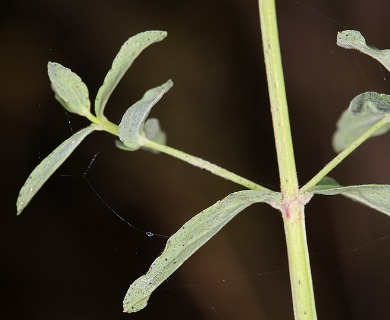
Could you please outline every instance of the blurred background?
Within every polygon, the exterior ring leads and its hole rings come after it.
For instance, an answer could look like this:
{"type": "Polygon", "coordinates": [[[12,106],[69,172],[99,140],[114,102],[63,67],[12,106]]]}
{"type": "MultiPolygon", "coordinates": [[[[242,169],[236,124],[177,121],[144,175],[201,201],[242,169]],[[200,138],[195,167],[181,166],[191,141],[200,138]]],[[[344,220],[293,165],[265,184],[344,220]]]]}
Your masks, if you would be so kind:
{"type": "MultiPolygon", "coordinates": [[[[122,314],[122,300],[131,282],[144,273],[164,247],[167,238],[147,233],[169,236],[195,214],[241,187],[166,156],[141,151],[132,153],[118,150],[111,135],[96,132],[88,137],[40,191],[20,217],[16,217],[15,202],[20,188],[33,168],[60,143],[87,124],[84,119],[64,112],[51,91],[46,69],[48,60],[58,62],[76,72],[88,86],[92,102],[121,44],[140,31],[156,29],[168,31],[169,37],[143,52],[117,87],[107,106],[107,116],[117,124],[126,109],[149,89],[171,79],[176,84],[152,111],[168,134],[169,145],[206,159],[275,190],[279,185],[259,27],[257,1],[130,1],[118,0],[72,1],[1,1],[0,47],[1,139],[2,150],[1,163],[4,173],[1,193],[3,206],[0,227],[1,319],[68,319],[293,319],[283,224],[279,213],[266,205],[254,205],[238,216],[190,259],[153,294],[146,309],[133,315],[122,314]],[[107,205],[135,227],[131,227],[116,217],[107,205]],[[95,160],[83,178],[90,163],[97,153],[95,160]]],[[[281,44],[299,179],[302,185],[335,156],[330,143],[337,119],[353,97],[367,90],[389,93],[388,73],[375,61],[358,53],[336,47],[336,33],[344,29],[359,29],[372,46],[390,48],[388,13],[390,9],[388,0],[300,1],[277,1],[281,44]]],[[[389,319],[390,269],[390,219],[384,215],[340,197],[317,197],[307,207],[307,229],[319,319],[389,319]]],[[[331,174],[342,184],[389,183],[389,135],[370,140],[331,174]]]]}

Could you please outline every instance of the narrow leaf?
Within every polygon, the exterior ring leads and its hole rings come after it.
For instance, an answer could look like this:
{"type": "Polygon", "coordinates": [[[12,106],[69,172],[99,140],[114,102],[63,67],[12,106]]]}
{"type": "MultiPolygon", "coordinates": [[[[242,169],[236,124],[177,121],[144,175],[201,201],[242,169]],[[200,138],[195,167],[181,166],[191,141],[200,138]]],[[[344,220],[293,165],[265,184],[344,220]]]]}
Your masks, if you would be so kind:
{"type": "MultiPolygon", "coordinates": [[[[361,135],[368,130],[390,113],[390,96],[373,92],[365,92],[355,97],[351,102],[348,110],[344,111],[337,123],[337,129],[333,137],[332,145],[335,151],[339,152],[343,150],[347,147],[361,135]]],[[[390,124],[384,126],[375,132],[372,137],[384,134],[385,133],[390,130],[390,124]]]]}
{"type": "Polygon", "coordinates": [[[162,253],[152,264],[148,272],[136,280],[130,287],[123,301],[124,311],[130,313],[139,311],[145,307],[152,292],[162,283],[192,255],[204,244],[211,238],[225,225],[239,213],[253,203],[264,202],[273,203],[279,201],[281,194],[274,192],[267,192],[247,190],[230,194],[230,195],[201,212],[186,223],[173,235],[168,240],[165,248],[162,253]]]}
{"type": "Polygon", "coordinates": [[[19,215],[38,191],[49,178],[70,155],[86,136],[95,130],[97,130],[97,127],[93,125],[85,128],[79,131],[61,144],[44,159],[41,162],[32,172],[21,189],[17,201],[17,214],[19,215]]]}
{"type": "Polygon", "coordinates": [[[103,115],[105,106],[111,94],[120,80],[133,62],[143,50],[153,43],[163,40],[167,35],[167,33],[163,31],[147,31],[138,34],[132,37],[125,42],[118,53],[114,60],[111,68],[107,74],[102,85],[99,90],[95,102],[95,112],[97,117],[102,117],[103,115]]]}
{"type": "Polygon", "coordinates": [[[88,90],[86,86],[82,81],[80,77],[69,69],[57,63],[49,62],[48,65],[48,73],[53,90],[54,90],[56,99],[62,104],[64,108],[70,112],[84,116],[90,113],[90,104],[88,90]]]}
{"type": "Polygon", "coordinates": [[[390,185],[376,185],[378,184],[360,185],[346,186],[344,187],[340,185],[333,179],[329,177],[326,177],[317,185],[310,191],[315,194],[330,195],[335,195],[340,194],[351,199],[361,203],[367,206],[377,210],[390,216],[390,185]]]}
{"type": "Polygon", "coordinates": [[[124,143],[129,150],[136,150],[143,146],[144,131],[145,121],[151,109],[172,86],[173,84],[171,79],[164,84],[158,87],[149,90],[144,94],[143,98],[130,107],[125,113],[119,125],[119,136],[120,140],[124,143]]]}
{"type": "Polygon", "coordinates": [[[370,56],[378,61],[390,72],[390,50],[388,49],[381,50],[374,47],[368,46],[365,39],[359,31],[353,30],[344,30],[346,31],[339,32],[337,36],[337,45],[344,48],[349,49],[355,49],[365,54],[370,56]]]}

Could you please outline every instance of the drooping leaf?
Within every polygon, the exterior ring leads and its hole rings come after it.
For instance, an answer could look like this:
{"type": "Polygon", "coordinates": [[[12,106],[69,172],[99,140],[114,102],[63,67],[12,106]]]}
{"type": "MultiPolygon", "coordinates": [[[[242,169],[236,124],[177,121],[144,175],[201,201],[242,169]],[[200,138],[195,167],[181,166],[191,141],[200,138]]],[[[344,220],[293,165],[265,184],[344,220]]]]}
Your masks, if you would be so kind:
{"type": "Polygon", "coordinates": [[[90,113],[90,103],[88,90],[86,86],[82,81],[80,77],[69,69],[57,63],[49,62],[48,65],[48,73],[53,90],[54,90],[56,99],[61,103],[64,108],[70,112],[84,116],[90,113]]]}
{"type": "Polygon", "coordinates": [[[359,31],[353,30],[344,30],[346,31],[339,32],[337,36],[337,45],[344,48],[349,49],[355,49],[361,52],[370,56],[378,61],[390,72],[390,49],[381,50],[371,46],[368,46],[365,39],[359,31]]]}
{"type": "Polygon", "coordinates": [[[363,185],[343,186],[339,185],[337,181],[329,177],[325,177],[318,185],[316,185],[313,189],[309,191],[315,194],[330,195],[335,195],[340,194],[346,197],[361,203],[367,206],[377,210],[390,216],[390,185],[385,185],[373,184],[363,185]]]}
{"type": "Polygon", "coordinates": [[[125,113],[119,125],[119,138],[124,143],[128,150],[138,150],[143,144],[145,121],[151,109],[172,86],[173,84],[171,80],[170,80],[160,86],[149,90],[144,94],[143,98],[131,106],[125,113]]]}
{"type": "Polygon", "coordinates": [[[380,94],[376,92],[366,92],[361,94],[360,94],[353,99],[350,104],[349,108],[352,113],[356,115],[360,115],[368,113],[389,114],[390,112],[390,96],[385,94],[380,94]]]}
{"type": "MultiPolygon", "coordinates": [[[[361,135],[390,113],[390,96],[373,92],[367,92],[360,94],[353,99],[350,104],[348,110],[344,111],[337,123],[337,129],[333,137],[332,145],[333,144],[334,151],[339,152],[343,150],[347,147],[361,135]]],[[[390,130],[390,124],[382,127],[373,134],[372,137],[383,134],[390,130]]]]}
{"type": "Polygon", "coordinates": [[[168,34],[164,31],[147,31],[138,34],[128,39],[123,45],[114,60],[111,68],[107,74],[102,85],[99,90],[95,102],[95,112],[97,117],[102,117],[103,115],[105,106],[111,94],[120,80],[131,65],[141,52],[150,45],[156,42],[163,40],[168,34]]]}
{"type": "Polygon", "coordinates": [[[280,200],[280,194],[275,192],[267,192],[247,190],[230,194],[230,195],[201,212],[186,223],[173,235],[168,240],[165,248],[162,253],[152,264],[147,273],[133,282],[128,290],[123,302],[124,311],[130,313],[139,311],[145,307],[152,292],[162,283],[192,255],[203,245],[209,240],[225,225],[239,213],[253,203],[265,202],[274,204],[280,200]]]}
{"type": "Polygon", "coordinates": [[[95,130],[98,130],[98,126],[92,125],[79,131],[62,143],[44,159],[41,162],[32,172],[21,189],[17,201],[17,214],[19,215],[38,191],[49,178],[70,155],[81,142],[84,138],[95,130]]]}

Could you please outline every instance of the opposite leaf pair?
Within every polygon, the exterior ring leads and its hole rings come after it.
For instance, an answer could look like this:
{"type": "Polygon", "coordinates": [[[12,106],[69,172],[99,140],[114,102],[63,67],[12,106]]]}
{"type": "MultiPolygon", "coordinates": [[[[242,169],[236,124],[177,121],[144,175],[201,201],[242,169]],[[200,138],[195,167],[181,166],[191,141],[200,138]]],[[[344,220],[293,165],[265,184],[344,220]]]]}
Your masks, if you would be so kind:
{"type": "MultiPolygon", "coordinates": [[[[17,202],[17,214],[20,214],[34,196],[48,179],[70,155],[86,136],[96,130],[105,131],[118,136],[118,126],[112,123],[106,119],[103,113],[107,102],[111,94],[124,74],[131,65],[137,56],[147,47],[151,44],[160,41],[166,37],[167,33],[163,31],[147,31],[136,35],[132,37],[122,46],[105,78],[103,83],[98,92],[95,101],[95,115],[91,114],[88,89],[79,76],[67,68],[57,63],[48,62],[48,72],[52,87],[55,93],[55,97],[67,111],[83,116],[90,120],[93,123],[88,127],[81,130],[65,141],[60,145],[39,164],[32,172],[21,189],[19,195],[17,202]]],[[[159,141],[163,141],[162,134],[158,130],[158,125],[154,119],[147,127],[148,134],[151,139],[155,139],[159,141]]],[[[147,98],[153,100],[151,96],[155,93],[158,94],[158,98],[153,101],[153,106],[162,96],[158,87],[152,92],[150,91],[146,94],[147,98]]],[[[164,93],[173,85],[170,81],[164,86],[165,90],[164,93]]],[[[138,128],[139,133],[142,128],[138,128]]]]}
{"type": "MultiPolygon", "coordinates": [[[[123,117],[119,127],[107,120],[103,113],[107,100],[123,75],[142,50],[152,43],[162,40],[167,35],[163,31],[149,31],[137,35],[129,39],[122,47],[114,61],[95,100],[95,115],[91,114],[87,88],[78,76],[68,69],[56,63],[49,63],[49,76],[58,101],[69,111],[88,118],[92,123],[89,127],[82,129],[60,145],[34,169],[20,192],[17,204],[18,214],[23,210],[35,194],[60,165],[64,162],[85,137],[95,130],[103,130],[119,136],[120,140],[116,145],[123,149],[133,151],[143,147],[164,152],[250,189],[233,193],[198,214],[182,226],[175,234],[170,237],[163,252],[153,263],[147,273],[139,278],[130,287],[123,302],[125,312],[135,312],[145,307],[152,292],[186,260],[240,212],[254,203],[265,202],[279,209],[283,204],[282,194],[275,192],[208,162],[163,145],[165,141],[165,135],[160,129],[157,119],[147,119],[151,109],[172,86],[172,80],[146,92],[143,98],[127,110],[123,117]]],[[[383,133],[389,129],[389,122],[387,118],[390,109],[388,96],[370,92],[360,95],[351,102],[350,110],[342,116],[334,139],[337,150],[343,152],[335,158],[334,165],[327,166],[301,189],[299,197],[305,204],[314,194],[332,195],[341,194],[390,215],[390,185],[366,185],[342,187],[334,179],[324,177],[328,173],[362,142],[374,134],[383,133]],[[351,111],[359,116],[353,116],[351,111]]],[[[347,46],[352,47],[351,40],[347,46]]]]}

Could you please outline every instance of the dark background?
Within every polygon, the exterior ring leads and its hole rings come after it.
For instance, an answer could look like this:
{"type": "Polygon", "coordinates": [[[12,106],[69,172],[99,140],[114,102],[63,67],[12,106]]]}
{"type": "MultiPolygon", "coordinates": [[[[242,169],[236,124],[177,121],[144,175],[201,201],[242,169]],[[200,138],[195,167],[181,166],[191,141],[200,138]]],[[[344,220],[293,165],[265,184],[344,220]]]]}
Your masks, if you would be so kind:
{"type": "MultiPolygon", "coordinates": [[[[167,132],[169,145],[214,162],[276,190],[278,179],[259,28],[257,1],[120,1],[1,1],[0,85],[2,165],[2,210],[0,226],[0,318],[5,319],[223,319],[292,319],[292,307],[282,220],[278,212],[264,205],[253,206],[237,217],[188,261],[154,294],[145,310],[133,315],[122,314],[122,300],[130,283],[145,272],[164,246],[167,238],[146,235],[146,231],[169,236],[194,215],[240,187],[163,155],[155,155],[142,151],[131,153],[115,149],[113,136],[97,132],[87,138],[37,195],[19,218],[15,216],[15,202],[20,188],[35,165],[72,133],[68,119],[74,132],[88,124],[85,120],[73,115],[67,115],[53,97],[46,71],[47,61],[59,62],[79,74],[88,86],[92,101],[116,53],[128,37],[142,31],[154,29],[166,30],[170,34],[164,41],[149,48],[137,59],[113,94],[106,110],[110,119],[118,123],[125,110],[149,89],[171,78],[176,84],[153,111],[167,132]],[[82,176],[97,151],[97,156],[87,174],[88,180],[107,203],[121,216],[139,229],[131,228],[115,216],[99,199],[82,176]]],[[[389,93],[388,74],[372,59],[336,46],[336,33],[346,28],[361,30],[370,44],[383,48],[390,48],[390,7],[387,0],[301,1],[277,1],[281,43],[299,179],[302,185],[334,156],[330,143],[337,119],[353,97],[367,90],[389,93]]],[[[390,224],[389,217],[343,198],[317,196],[307,207],[307,230],[319,319],[390,319],[389,240],[390,224]]],[[[343,184],[390,183],[388,134],[369,141],[331,174],[343,184]]]]}

